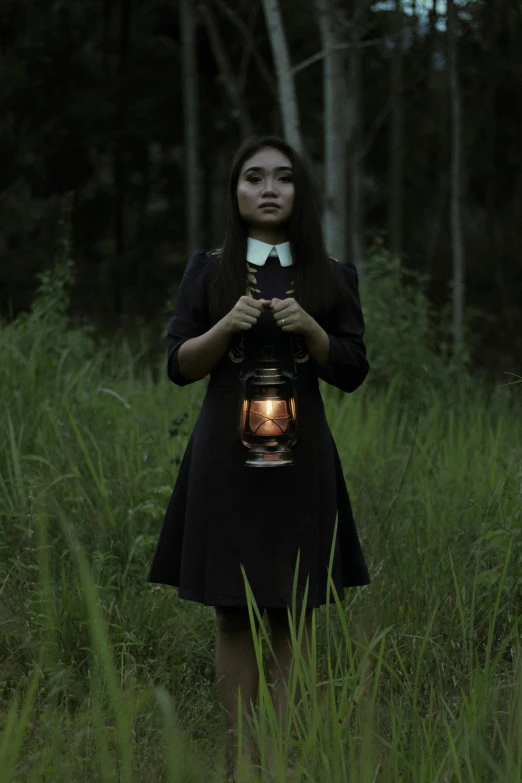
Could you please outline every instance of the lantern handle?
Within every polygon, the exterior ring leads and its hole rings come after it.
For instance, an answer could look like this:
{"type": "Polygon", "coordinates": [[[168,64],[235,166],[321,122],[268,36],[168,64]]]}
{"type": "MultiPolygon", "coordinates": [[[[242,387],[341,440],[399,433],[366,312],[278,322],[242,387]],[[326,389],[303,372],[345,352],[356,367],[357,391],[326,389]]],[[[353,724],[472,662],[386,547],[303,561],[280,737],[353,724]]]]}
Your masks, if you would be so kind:
{"type": "MultiPolygon", "coordinates": [[[[274,360],[274,349],[273,345],[263,345],[261,349],[261,355],[263,360],[274,360]]],[[[295,356],[292,343],[291,335],[289,335],[289,344],[294,366],[294,371],[292,374],[295,380],[299,377],[295,356]]],[[[239,377],[240,379],[245,378],[245,371],[240,369],[239,377]]],[[[242,337],[244,341],[244,332],[242,332],[242,337]]]]}
{"type": "MultiPolygon", "coordinates": [[[[274,358],[273,355],[274,350],[273,345],[263,345],[261,351],[263,360],[271,360],[274,358]]],[[[293,374],[294,378],[298,378],[298,372],[296,364],[295,355],[292,342],[291,335],[289,335],[289,343],[293,361],[294,365],[294,370],[293,374]]]]}

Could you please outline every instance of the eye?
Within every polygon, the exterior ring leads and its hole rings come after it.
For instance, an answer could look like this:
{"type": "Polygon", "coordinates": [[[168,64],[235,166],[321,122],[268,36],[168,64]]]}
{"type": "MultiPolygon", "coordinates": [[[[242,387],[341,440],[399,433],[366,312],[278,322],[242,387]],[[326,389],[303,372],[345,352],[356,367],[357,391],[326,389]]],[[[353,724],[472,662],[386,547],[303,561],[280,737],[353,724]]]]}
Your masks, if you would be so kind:
{"type": "Polygon", "coordinates": [[[292,182],[292,176],[290,175],[284,175],[280,177],[280,180],[284,182],[292,182]]]}
{"type": "Polygon", "coordinates": [[[247,181],[254,184],[261,181],[261,179],[259,176],[255,175],[250,175],[247,177],[247,181]]]}

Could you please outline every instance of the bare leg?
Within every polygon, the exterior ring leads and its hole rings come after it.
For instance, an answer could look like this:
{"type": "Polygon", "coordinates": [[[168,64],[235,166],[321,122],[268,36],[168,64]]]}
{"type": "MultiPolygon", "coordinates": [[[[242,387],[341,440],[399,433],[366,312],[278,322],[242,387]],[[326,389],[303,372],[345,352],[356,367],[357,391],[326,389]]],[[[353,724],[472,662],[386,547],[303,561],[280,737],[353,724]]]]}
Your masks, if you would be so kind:
{"type": "Polygon", "coordinates": [[[234,771],[236,775],[240,764],[245,771],[252,768],[252,760],[253,744],[245,714],[251,715],[256,700],[259,676],[247,607],[216,607],[217,625],[217,640],[215,660],[216,678],[218,693],[225,715],[227,725],[234,737],[232,748],[234,771]],[[242,741],[241,758],[239,758],[238,733],[238,694],[239,690],[241,694],[243,716],[241,727],[242,741]]]}
{"type": "MultiPolygon", "coordinates": [[[[274,654],[268,670],[267,681],[271,686],[273,703],[281,725],[285,723],[287,712],[287,691],[286,686],[288,682],[291,664],[293,659],[288,614],[286,607],[285,609],[267,609],[271,628],[272,642],[274,654]]],[[[301,650],[304,659],[308,660],[309,647],[311,643],[312,633],[311,635],[313,609],[305,609],[305,624],[301,650]]],[[[269,747],[269,762],[272,769],[274,768],[274,747],[269,747]]],[[[297,704],[300,699],[299,686],[295,696],[297,704]]]]}

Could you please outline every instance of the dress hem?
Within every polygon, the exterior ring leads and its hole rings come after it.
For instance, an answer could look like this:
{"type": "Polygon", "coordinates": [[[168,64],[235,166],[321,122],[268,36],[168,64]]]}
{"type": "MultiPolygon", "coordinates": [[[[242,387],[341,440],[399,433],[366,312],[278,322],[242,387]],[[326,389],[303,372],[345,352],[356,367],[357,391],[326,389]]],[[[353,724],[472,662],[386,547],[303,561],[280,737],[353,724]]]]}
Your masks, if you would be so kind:
{"type": "MultiPolygon", "coordinates": [[[[221,599],[207,599],[188,594],[180,590],[179,586],[167,581],[158,581],[151,579],[147,579],[147,582],[154,584],[163,584],[175,588],[178,592],[178,599],[201,604],[207,606],[212,606],[239,607],[246,608],[248,604],[245,600],[239,599],[233,599],[224,597],[221,599]]],[[[318,608],[325,605],[335,603],[335,597],[331,592],[329,603],[325,598],[307,602],[306,608],[318,608]]],[[[340,591],[336,588],[340,603],[346,598],[345,590],[349,588],[364,587],[370,584],[370,580],[359,584],[355,584],[343,585],[340,591]]],[[[290,607],[288,603],[270,601],[266,602],[258,603],[258,607],[263,609],[272,608],[285,608],[290,607]]]]}

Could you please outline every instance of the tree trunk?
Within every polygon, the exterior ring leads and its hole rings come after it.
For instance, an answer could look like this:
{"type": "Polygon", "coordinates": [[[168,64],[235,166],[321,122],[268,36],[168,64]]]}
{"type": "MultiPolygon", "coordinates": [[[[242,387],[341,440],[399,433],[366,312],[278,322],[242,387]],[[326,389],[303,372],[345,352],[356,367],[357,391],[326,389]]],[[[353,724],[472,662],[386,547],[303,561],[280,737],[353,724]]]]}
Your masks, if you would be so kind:
{"type": "Polygon", "coordinates": [[[235,116],[238,119],[242,140],[253,134],[253,126],[245,103],[242,98],[238,80],[228,58],[226,45],[220,35],[216,20],[208,2],[203,2],[200,7],[200,11],[209,39],[214,57],[219,67],[222,80],[235,116]]]}
{"type": "Polygon", "coordinates": [[[126,269],[126,204],[127,182],[126,147],[126,138],[128,107],[128,67],[132,5],[132,0],[122,0],[119,33],[119,57],[115,123],[114,150],[115,209],[114,216],[115,244],[115,257],[111,277],[112,299],[113,312],[117,319],[121,316],[127,282],[126,269]]]}
{"type": "Polygon", "coordinates": [[[277,77],[279,101],[285,139],[290,144],[299,152],[303,152],[303,147],[300,126],[298,106],[294,82],[280,8],[278,0],[262,0],[265,18],[277,77]]]}
{"type": "Polygon", "coordinates": [[[462,174],[461,151],[461,103],[459,87],[457,60],[457,32],[456,27],[457,21],[454,0],[447,1],[448,68],[450,97],[451,135],[451,189],[450,210],[453,265],[453,327],[454,349],[456,357],[460,356],[462,349],[462,340],[464,301],[464,267],[465,261],[462,222],[462,174]]]}
{"type": "Polygon", "coordinates": [[[188,236],[188,244],[187,251],[190,255],[201,243],[201,205],[202,201],[201,188],[201,169],[200,158],[198,81],[194,7],[192,0],[180,0],[181,53],[182,57],[182,83],[185,151],[185,189],[186,217],[188,236]]]}
{"type": "Polygon", "coordinates": [[[364,220],[363,191],[363,166],[361,152],[362,144],[361,72],[361,50],[354,46],[349,52],[349,97],[347,103],[347,128],[351,128],[351,135],[348,140],[349,158],[349,164],[348,171],[350,196],[349,201],[349,260],[356,265],[361,281],[364,276],[364,220]]]}
{"type": "MultiPolygon", "coordinates": [[[[266,63],[259,49],[253,33],[258,6],[252,4],[250,22],[253,25],[251,30],[249,24],[245,23],[235,9],[230,7],[225,0],[213,0],[213,4],[229,19],[241,35],[244,54],[243,63],[251,56],[254,60],[259,74],[263,80],[272,97],[277,101],[277,91],[275,79],[270,69],[266,63]]],[[[240,74],[239,81],[240,87],[244,88],[244,77],[240,74]]],[[[239,71],[242,75],[241,65],[239,71]]]]}
{"type": "Polygon", "coordinates": [[[392,56],[391,79],[392,104],[390,137],[389,138],[389,177],[388,234],[390,251],[395,255],[401,255],[403,251],[403,218],[404,186],[404,96],[403,71],[404,21],[402,4],[401,0],[395,0],[395,10],[392,28],[394,35],[394,47],[392,56]]]}
{"type": "Polygon", "coordinates": [[[227,150],[222,150],[221,154],[215,156],[215,160],[210,172],[210,188],[208,206],[210,210],[210,236],[208,239],[210,247],[220,247],[223,241],[224,235],[224,229],[226,222],[226,207],[228,191],[228,176],[229,158],[233,152],[226,154],[227,150]]]}
{"type": "Polygon", "coordinates": [[[339,43],[332,0],[317,0],[322,46],[325,56],[323,63],[324,173],[324,215],[325,237],[328,252],[338,259],[346,259],[346,210],[346,149],[342,107],[345,88],[344,53],[333,48],[339,43]]]}
{"type": "Polygon", "coordinates": [[[110,31],[111,13],[112,9],[111,0],[104,0],[103,28],[102,39],[102,62],[104,73],[107,73],[110,48],[110,31]]]}

